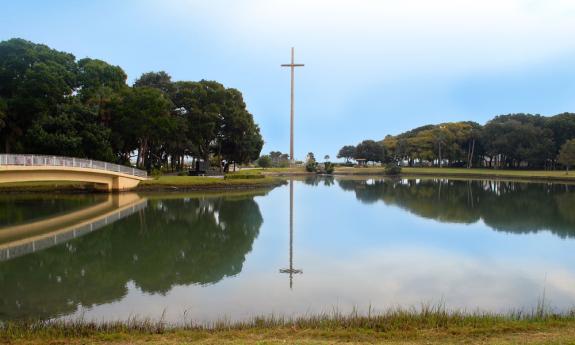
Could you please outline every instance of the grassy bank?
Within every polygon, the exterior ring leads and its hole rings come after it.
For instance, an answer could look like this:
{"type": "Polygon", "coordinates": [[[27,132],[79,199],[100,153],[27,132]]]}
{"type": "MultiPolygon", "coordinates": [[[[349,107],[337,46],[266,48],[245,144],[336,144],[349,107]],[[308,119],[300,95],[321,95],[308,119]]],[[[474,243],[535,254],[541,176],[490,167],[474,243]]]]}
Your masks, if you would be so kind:
{"type": "Polygon", "coordinates": [[[575,343],[575,314],[516,313],[501,315],[497,314],[448,312],[440,308],[425,308],[421,310],[394,310],[370,316],[332,314],[289,319],[277,317],[260,317],[241,323],[218,322],[204,327],[191,324],[172,327],[161,321],[132,320],[127,322],[104,323],[98,324],[78,321],[26,322],[5,324],[0,330],[0,341],[9,344],[57,344],[116,343],[178,344],[194,342],[205,344],[326,344],[341,343],[358,344],[369,343],[402,344],[566,344],[575,343]]]}
{"type": "MultiPolygon", "coordinates": [[[[443,168],[412,168],[406,167],[402,169],[401,176],[408,177],[451,177],[470,178],[493,179],[508,179],[542,181],[575,182],[575,172],[568,174],[561,170],[555,171],[533,170],[512,170],[490,169],[443,168]]],[[[362,168],[350,167],[336,167],[334,175],[346,175],[369,176],[385,175],[385,169],[382,167],[366,167],[362,168]]],[[[260,173],[270,176],[284,176],[306,174],[304,168],[275,168],[277,169],[250,170],[250,173],[260,173]]]]}
{"type": "Polygon", "coordinates": [[[215,177],[179,176],[163,176],[158,178],[142,181],[134,191],[192,191],[215,190],[226,190],[249,189],[269,188],[285,184],[285,181],[277,177],[263,176],[260,178],[233,178],[227,179],[215,177]]]}
{"type": "MultiPolygon", "coordinates": [[[[523,180],[546,181],[575,182],[575,174],[572,173],[568,175],[563,171],[508,170],[492,169],[477,169],[455,168],[411,168],[407,167],[402,169],[401,175],[407,177],[411,176],[450,177],[481,178],[488,179],[516,179],[523,180]]],[[[336,174],[343,175],[384,175],[384,169],[379,167],[367,168],[353,168],[341,167],[336,169],[336,174]]]]}
{"type": "MultiPolygon", "coordinates": [[[[256,176],[261,174],[259,171],[249,172],[248,176],[236,175],[228,179],[213,177],[181,176],[163,176],[140,182],[139,186],[131,191],[144,191],[148,192],[159,191],[216,191],[272,188],[286,183],[281,178],[270,176],[256,176]]],[[[24,182],[0,184],[0,192],[7,193],[42,193],[46,192],[71,193],[86,193],[99,192],[91,183],[60,181],[47,181],[45,182],[24,182]]]]}
{"type": "MultiPolygon", "coordinates": [[[[281,177],[315,175],[299,168],[292,168],[248,169],[229,174],[233,178],[228,178],[185,176],[162,176],[158,178],[142,181],[134,191],[207,191],[211,190],[218,191],[238,189],[272,188],[286,183],[281,177]],[[253,178],[253,175],[262,175],[262,178],[253,178]]],[[[544,182],[575,182],[575,172],[568,175],[563,171],[504,170],[488,169],[441,168],[402,168],[401,177],[435,177],[481,179],[495,179],[522,180],[544,182]]],[[[79,182],[48,182],[36,182],[0,184],[0,192],[95,192],[93,185],[79,182]]],[[[342,176],[372,176],[385,175],[384,168],[378,167],[355,168],[351,167],[337,167],[334,174],[342,176]]]]}

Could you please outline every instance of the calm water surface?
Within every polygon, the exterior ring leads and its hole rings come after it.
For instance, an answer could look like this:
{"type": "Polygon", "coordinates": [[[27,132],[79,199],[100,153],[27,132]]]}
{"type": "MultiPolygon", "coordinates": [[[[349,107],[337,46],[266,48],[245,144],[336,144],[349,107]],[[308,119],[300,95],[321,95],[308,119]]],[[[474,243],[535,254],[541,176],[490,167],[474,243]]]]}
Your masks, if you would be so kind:
{"type": "Polygon", "coordinates": [[[163,312],[168,321],[179,322],[185,319],[206,322],[222,319],[241,320],[257,315],[278,314],[289,316],[337,310],[343,311],[375,309],[443,302],[450,308],[480,309],[488,311],[531,310],[545,291],[547,303],[557,310],[568,310],[575,305],[575,186],[491,181],[350,179],[301,179],[268,192],[219,194],[127,194],[108,196],[34,195],[0,196],[0,319],[76,317],[99,320],[125,320],[133,316],[160,318],[163,312]]]}

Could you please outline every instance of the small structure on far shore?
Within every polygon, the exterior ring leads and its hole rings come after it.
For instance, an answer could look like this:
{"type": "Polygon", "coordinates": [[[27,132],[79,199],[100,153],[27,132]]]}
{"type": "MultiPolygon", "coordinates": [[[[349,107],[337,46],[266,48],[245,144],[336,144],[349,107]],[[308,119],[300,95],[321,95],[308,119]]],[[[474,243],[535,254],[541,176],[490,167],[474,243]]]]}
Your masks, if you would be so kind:
{"type": "Polygon", "coordinates": [[[359,167],[363,167],[367,166],[367,160],[362,158],[357,158],[359,159],[355,159],[357,163],[358,168],[359,167]]]}

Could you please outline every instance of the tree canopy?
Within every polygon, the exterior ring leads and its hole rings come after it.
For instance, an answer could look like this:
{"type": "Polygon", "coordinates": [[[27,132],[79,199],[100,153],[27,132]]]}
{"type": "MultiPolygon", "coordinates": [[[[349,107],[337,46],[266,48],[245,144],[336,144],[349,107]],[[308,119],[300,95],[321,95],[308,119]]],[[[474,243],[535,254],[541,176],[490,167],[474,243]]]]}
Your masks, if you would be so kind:
{"type": "Polygon", "coordinates": [[[19,39],[0,42],[0,152],[63,155],[97,159],[127,164],[134,163],[149,170],[167,166],[182,168],[185,156],[208,161],[213,157],[231,163],[246,163],[258,158],[263,145],[260,129],[248,111],[241,92],[214,81],[174,81],[166,71],[144,73],[131,87],[126,84],[127,75],[121,68],[96,59],[86,58],[78,60],[71,54],[57,51],[46,46],[19,39]]]}
{"type": "Polygon", "coordinates": [[[558,157],[558,161],[565,166],[567,171],[569,171],[569,168],[575,164],[575,139],[573,139],[566,141],[561,147],[558,157]]]}
{"type": "MultiPolygon", "coordinates": [[[[549,117],[527,114],[514,114],[497,116],[483,125],[470,121],[442,123],[435,125],[425,125],[397,135],[388,135],[379,142],[385,148],[385,159],[398,161],[410,166],[423,165],[462,167],[478,166],[508,168],[538,168],[553,169],[564,163],[558,159],[559,150],[566,141],[575,138],[575,114],[565,113],[549,117]]],[[[366,141],[374,148],[373,141],[366,140],[354,147],[349,145],[343,146],[337,157],[348,159],[352,151],[354,159],[362,158],[371,161],[365,154],[366,141]]]]}

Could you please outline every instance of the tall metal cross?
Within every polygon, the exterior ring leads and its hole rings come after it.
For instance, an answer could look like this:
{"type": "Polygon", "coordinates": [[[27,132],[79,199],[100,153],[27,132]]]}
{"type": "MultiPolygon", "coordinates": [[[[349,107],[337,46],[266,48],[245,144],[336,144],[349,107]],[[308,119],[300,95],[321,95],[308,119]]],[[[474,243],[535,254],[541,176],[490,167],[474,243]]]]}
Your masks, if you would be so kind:
{"type": "Polygon", "coordinates": [[[291,99],[290,122],[290,161],[293,166],[294,162],[295,162],[294,157],[294,75],[295,67],[303,67],[305,64],[295,64],[294,49],[292,46],[291,51],[291,64],[282,64],[281,67],[290,67],[291,71],[291,99]]]}

